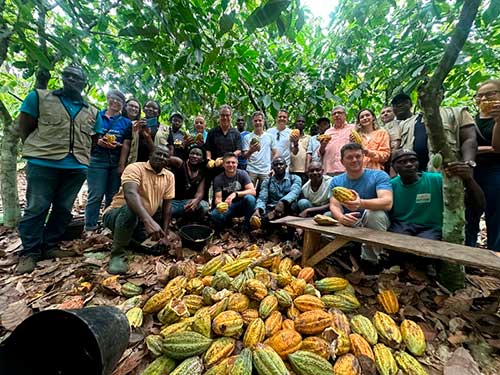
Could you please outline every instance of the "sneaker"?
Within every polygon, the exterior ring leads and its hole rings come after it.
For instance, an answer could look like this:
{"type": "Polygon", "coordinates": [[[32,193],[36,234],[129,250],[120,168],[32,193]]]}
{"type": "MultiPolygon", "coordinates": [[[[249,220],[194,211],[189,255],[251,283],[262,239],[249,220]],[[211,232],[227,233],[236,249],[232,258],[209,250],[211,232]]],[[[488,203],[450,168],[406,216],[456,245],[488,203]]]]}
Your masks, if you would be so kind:
{"type": "Polygon", "coordinates": [[[34,257],[30,256],[21,256],[19,259],[18,264],[15,270],[15,274],[20,274],[31,273],[36,267],[37,262],[36,261],[34,257]]]}
{"type": "Polygon", "coordinates": [[[113,274],[125,274],[128,270],[128,264],[124,255],[112,255],[109,261],[108,268],[108,273],[113,274]]]}
{"type": "Polygon", "coordinates": [[[57,258],[74,257],[78,255],[77,253],[71,250],[64,250],[57,248],[53,248],[43,252],[43,255],[44,259],[53,259],[57,258]]]}

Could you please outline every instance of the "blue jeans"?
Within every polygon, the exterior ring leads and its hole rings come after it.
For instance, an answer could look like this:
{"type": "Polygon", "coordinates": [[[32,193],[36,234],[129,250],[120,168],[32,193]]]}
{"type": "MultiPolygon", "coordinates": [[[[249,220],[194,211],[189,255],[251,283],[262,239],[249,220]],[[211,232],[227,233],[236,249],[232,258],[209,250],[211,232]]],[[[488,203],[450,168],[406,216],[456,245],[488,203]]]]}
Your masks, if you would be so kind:
{"type": "Polygon", "coordinates": [[[203,200],[200,201],[196,210],[188,213],[185,212],[184,207],[191,199],[179,200],[171,200],[171,217],[188,217],[194,220],[199,220],[203,219],[209,210],[209,203],[203,200]]]}
{"type": "Polygon", "coordinates": [[[64,233],[72,218],[71,210],[78,193],[85,180],[87,173],[87,169],[62,169],[38,166],[28,163],[26,176],[27,180],[26,205],[23,216],[18,227],[23,246],[20,255],[40,258],[43,250],[54,247],[64,233]],[[47,218],[50,209],[50,216],[47,218]]]}
{"type": "Polygon", "coordinates": [[[103,198],[105,197],[105,207],[110,205],[113,197],[118,191],[120,187],[120,176],[118,173],[118,165],[119,159],[116,155],[106,152],[96,152],[91,155],[90,163],[88,171],[87,184],[88,182],[88,198],[85,213],[85,230],[95,230],[97,227],[100,209],[103,198]]]}
{"type": "Polygon", "coordinates": [[[303,198],[299,200],[298,199],[297,206],[298,212],[300,213],[306,209],[311,208],[313,207],[312,203],[307,199],[303,198]]]}
{"type": "Polygon", "coordinates": [[[256,200],[254,196],[250,195],[245,195],[244,197],[232,203],[229,208],[225,213],[220,213],[215,209],[211,210],[210,216],[215,225],[217,230],[221,230],[227,227],[232,225],[231,218],[238,217],[245,216],[244,225],[245,230],[249,231],[251,229],[250,224],[250,219],[255,211],[256,200]]]}
{"type": "MultiPolygon", "coordinates": [[[[486,219],[487,235],[487,247],[491,250],[500,251],[500,165],[486,166],[482,166],[478,165],[475,169],[474,174],[474,178],[484,192],[486,203],[485,215],[486,219]]],[[[466,218],[467,222],[466,229],[466,245],[475,247],[477,244],[477,236],[479,232],[479,225],[481,216],[483,212],[479,210],[469,207],[466,211],[466,218]]]]}

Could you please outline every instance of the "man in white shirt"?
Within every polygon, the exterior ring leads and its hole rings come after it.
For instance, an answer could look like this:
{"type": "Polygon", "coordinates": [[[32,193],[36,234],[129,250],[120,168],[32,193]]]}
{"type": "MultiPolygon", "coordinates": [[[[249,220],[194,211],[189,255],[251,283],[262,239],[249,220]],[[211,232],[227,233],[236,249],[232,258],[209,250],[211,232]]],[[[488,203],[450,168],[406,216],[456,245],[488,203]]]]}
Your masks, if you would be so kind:
{"type": "Polygon", "coordinates": [[[282,109],[278,111],[276,122],[276,127],[268,130],[267,133],[273,137],[276,142],[277,147],[279,155],[285,159],[287,166],[290,166],[291,157],[291,153],[290,148],[291,144],[290,141],[291,129],[287,127],[288,119],[288,114],[286,110],[282,109]]]}

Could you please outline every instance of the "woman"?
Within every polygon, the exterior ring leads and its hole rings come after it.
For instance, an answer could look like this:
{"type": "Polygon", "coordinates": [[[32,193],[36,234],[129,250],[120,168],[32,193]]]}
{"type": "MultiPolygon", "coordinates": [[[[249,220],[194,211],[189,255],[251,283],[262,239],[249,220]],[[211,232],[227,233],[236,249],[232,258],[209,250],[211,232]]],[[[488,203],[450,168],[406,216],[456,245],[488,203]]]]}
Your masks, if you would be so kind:
{"type": "MultiPolygon", "coordinates": [[[[390,158],[390,138],[388,132],[383,129],[379,129],[376,123],[376,115],[371,109],[363,109],[358,112],[357,118],[356,129],[362,138],[362,143],[365,154],[363,164],[364,168],[383,170],[384,168],[384,163],[390,158]]],[[[354,140],[352,134],[350,138],[352,142],[354,140]]]]}
{"type": "MultiPolygon", "coordinates": [[[[476,166],[474,169],[474,178],[484,192],[486,200],[486,207],[485,211],[487,234],[487,248],[493,250],[500,252],[500,153],[498,131],[500,120],[500,79],[484,81],[479,87],[474,98],[479,107],[479,112],[475,119],[478,145],[478,150],[476,158],[476,166]]],[[[482,214],[482,210],[474,210],[468,209],[467,213],[466,244],[470,246],[476,246],[480,219],[482,214]]]]}
{"type": "Polygon", "coordinates": [[[187,160],[177,167],[173,166],[175,177],[175,197],[172,203],[172,217],[187,217],[197,221],[202,221],[209,209],[208,201],[203,200],[206,182],[205,175],[206,153],[203,147],[193,144],[187,150],[188,155],[187,160]]]}
{"type": "Polygon", "coordinates": [[[120,160],[121,148],[123,144],[130,147],[131,133],[131,121],[122,115],[122,111],[125,103],[125,96],[119,90],[110,90],[107,95],[108,108],[100,112],[103,126],[103,135],[98,139],[97,144],[92,147],[87,179],[88,187],[88,199],[85,214],[85,231],[95,231],[98,227],[99,212],[103,198],[105,196],[105,207],[109,206],[115,193],[119,190],[120,184],[119,164],[120,160]]]}
{"type": "MultiPolygon", "coordinates": [[[[140,120],[141,112],[141,106],[138,100],[134,98],[130,98],[130,99],[126,101],[124,110],[123,110],[122,114],[130,120],[133,124],[132,130],[134,130],[135,123],[140,120]]],[[[127,160],[129,157],[131,146],[134,140],[134,132],[132,135],[132,142],[127,142],[123,144],[120,156],[119,173],[121,175],[127,164],[127,160]]]]}

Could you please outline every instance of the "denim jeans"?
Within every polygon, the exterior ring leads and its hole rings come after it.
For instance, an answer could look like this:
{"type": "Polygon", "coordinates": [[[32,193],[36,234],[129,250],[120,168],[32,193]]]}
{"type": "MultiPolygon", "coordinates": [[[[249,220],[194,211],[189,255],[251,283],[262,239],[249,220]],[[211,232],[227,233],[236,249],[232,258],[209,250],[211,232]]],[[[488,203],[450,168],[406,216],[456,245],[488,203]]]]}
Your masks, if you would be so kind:
{"type": "Polygon", "coordinates": [[[23,246],[20,255],[40,258],[43,250],[54,247],[64,233],[72,218],[71,210],[78,193],[85,180],[87,173],[87,169],[62,169],[38,166],[28,163],[26,176],[27,182],[26,200],[27,201],[23,216],[18,227],[23,246]],[[50,214],[47,221],[49,210],[50,214]]]}
{"type": "Polygon", "coordinates": [[[85,230],[93,230],[97,228],[101,203],[105,196],[105,207],[110,205],[113,197],[118,191],[120,187],[120,176],[118,173],[118,168],[119,156],[110,153],[106,151],[93,152],[91,156],[87,179],[88,187],[88,198],[85,213],[85,230]]]}
{"type": "Polygon", "coordinates": [[[211,218],[215,225],[217,230],[221,230],[231,225],[231,218],[238,217],[245,216],[244,225],[245,230],[249,231],[251,229],[250,224],[250,219],[255,211],[255,207],[256,201],[255,197],[251,195],[245,195],[244,197],[232,203],[229,208],[225,213],[220,213],[215,209],[212,210],[210,214],[211,218]]]}
{"type": "MultiPolygon", "coordinates": [[[[482,166],[478,165],[475,169],[474,174],[474,178],[484,192],[486,203],[485,215],[486,219],[487,235],[487,247],[491,250],[500,251],[500,165],[486,166],[482,166]]],[[[468,207],[466,211],[466,218],[467,222],[466,229],[466,245],[475,247],[477,244],[477,236],[479,232],[479,224],[483,211],[468,207]]]]}
{"type": "Polygon", "coordinates": [[[173,218],[180,217],[188,217],[193,220],[197,220],[199,221],[203,219],[209,210],[209,205],[207,201],[201,200],[198,205],[198,208],[194,211],[187,213],[185,212],[184,207],[191,199],[179,200],[171,200],[171,215],[173,218]]]}

